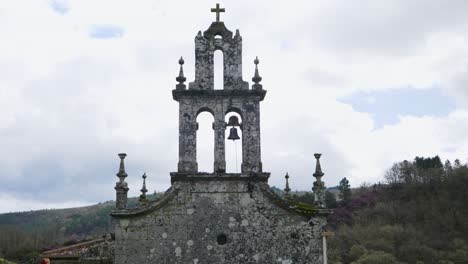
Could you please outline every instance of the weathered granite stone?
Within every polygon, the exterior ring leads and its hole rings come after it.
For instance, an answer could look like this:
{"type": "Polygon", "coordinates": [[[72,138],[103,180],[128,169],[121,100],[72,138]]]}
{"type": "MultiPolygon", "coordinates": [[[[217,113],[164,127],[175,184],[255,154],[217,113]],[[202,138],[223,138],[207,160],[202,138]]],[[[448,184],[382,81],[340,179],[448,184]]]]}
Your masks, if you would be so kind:
{"type": "Polygon", "coordinates": [[[317,180],[313,183],[313,187],[312,189],[314,194],[314,198],[315,204],[318,208],[326,208],[325,200],[325,196],[326,190],[324,182],[321,179],[324,175],[321,168],[320,161],[321,154],[317,153],[314,154],[314,155],[316,159],[316,169],[313,175],[316,179],[317,180]]]}
{"type": "Polygon", "coordinates": [[[147,263],[318,263],[322,261],[322,243],[321,232],[326,223],[327,210],[305,213],[272,192],[266,182],[269,174],[190,174],[180,175],[173,173],[173,184],[159,202],[154,202],[143,208],[114,212],[116,264],[147,263]]]}
{"type": "Polygon", "coordinates": [[[179,102],[179,157],[178,172],[197,172],[196,149],[196,133],[198,126],[196,119],[198,114],[205,111],[210,112],[214,117],[214,123],[213,128],[215,131],[214,172],[225,172],[225,130],[226,128],[225,117],[228,113],[233,112],[238,113],[241,117],[242,121],[241,126],[243,138],[242,143],[243,156],[242,159],[242,172],[262,172],[260,141],[260,109],[259,102],[264,98],[266,91],[242,90],[187,90],[183,91],[173,90],[173,98],[179,102]]]}
{"type": "Polygon", "coordinates": [[[118,154],[120,161],[119,171],[116,175],[119,179],[119,180],[116,184],[115,188],[116,192],[116,205],[117,209],[125,209],[127,206],[127,194],[129,189],[127,183],[126,184],[125,179],[128,175],[125,171],[124,160],[127,154],[123,153],[118,154]]]}
{"type": "Polygon", "coordinates": [[[198,128],[197,117],[201,112],[210,112],[214,117],[213,129],[215,130],[214,171],[222,173],[226,171],[225,156],[225,116],[232,111],[241,115],[243,135],[242,146],[243,150],[242,165],[242,172],[262,172],[260,145],[260,117],[259,104],[267,92],[261,89],[249,90],[248,83],[242,80],[242,39],[237,29],[235,36],[225,26],[223,22],[217,21],[212,23],[208,30],[203,33],[199,32],[195,39],[195,51],[196,57],[195,80],[189,84],[188,91],[181,81],[183,76],[182,68],[177,79],[179,83],[173,93],[173,98],[179,102],[179,157],[178,172],[198,172],[196,157],[196,132],[198,128]],[[216,50],[221,50],[224,54],[224,90],[214,90],[213,78],[214,70],[213,55],[216,50]]]}
{"type": "Polygon", "coordinates": [[[242,39],[237,29],[235,36],[219,20],[219,13],[224,11],[217,6],[217,21],[212,23],[209,29],[203,33],[199,32],[195,39],[195,79],[186,90],[183,68],[183,58],[179,60],[180,68],[176,88],[172,91],[173,99],[179,102],[179,154],[178,171],[171,173],[171,186],[159,201],[148,201],[130,209],[121,202],[112,213],[115,230],[115,264],[184,263],[205,264],[231,263],[280,263],[285,264],[300,263],[317,264],[323,262],[322,234],[329,211],[321,206],[319,208],[279,197],[268,186],[269,173],[262,171],[260,139],[260,102],[264,99],[266,92],[260,83],[261,79],[258,70],[258,57],[254,62],[256,66],[252,89],[242,78],[242,39]],[[214,173],[198,172],[196,149],[197,116],[202,112],[210,112],[214,117],[214,173]],[[242,173],[225,173],[226,114],[236,112],[240,117],[242,133],[242,173]],[[213,90],[213,52],[220,49],[224,54],[224,90],[213,90]]]}

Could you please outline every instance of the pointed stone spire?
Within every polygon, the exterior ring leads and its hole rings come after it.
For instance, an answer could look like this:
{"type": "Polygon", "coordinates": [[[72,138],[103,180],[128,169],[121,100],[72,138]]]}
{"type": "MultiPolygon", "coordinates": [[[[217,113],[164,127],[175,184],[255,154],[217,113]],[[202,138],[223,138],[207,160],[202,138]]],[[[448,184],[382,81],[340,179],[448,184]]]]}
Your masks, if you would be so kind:
{"type": "Polygon", "coordinates": [[[291,189],[290,190],[289,183],[289,176],[287,172],[285,176],[286,181],[286,185],[284,190],[285,194],[284,193],[285,198],[289,198],[291,189]]]}
{"type": "Polygon", "coordinates": [[[316,165],[315,172],[313,175],[316,179],[317,180],[313,183],[313,187],[312,189],[314,193],[314,197],[315,205],[319,208],[324,208],[326,207],[325,200],[325,195],[326,189],[324,183],[321,179],[324,174],[321,169],[320,160],[321,154],[317,153],[314,154],[314,155],[316,159],[316,165]]]}
{"type": "Polygon", "coordinates": [[[239,29],[236,29],[236,33],[235,34],[234,39],[239,40],[241,40],[240,32],[239,29]]]}
{"type": "Polygon", "coordinates": [[[254,83],[252,87],[255,90],[261,90],[262,88],[262,84],[261,86],[260,82],[262,79],[263,78],[259,75],[258,68],[259,60],[257,56],[254,61],[255,65],[255,74],[252,80],[254,83]]]}
{"type": "Polygon", "coordinates": [[[119,153],[118,155],[120,159],[120,162],[119,171],[116,175],[119,179],[119,180],[116,184],[115,188],[116,192],[116,208],[119,210],[123,210],[127,208],[127,194],[129,189],[127,184],[124,179],[128,176],[125,170],[125,167],[124,160],[127,154],[123,153],[119,153]]]}
{"type": "Polygon", "coordinates": [[[186,85],[183,83],[186,81],[186,77],[184,75],[183,71],[183,67],[184,61],[182,56],[179,60],[180,68],[179,72],[179,76],[177,78],[176,76],[176,81],[180,83],[176,85],[176,90],[184,90],[186,89],[186,85]]]}
{"type": "Polygon", "coordinates": [[[147,176],[145,172],[142,176],[143,180],[143,185],[141,190],[142,194],[141,194],[139,199],[140,205],[145,205],[147,202],[147,198],[146,194],[148,190],[147,191],[146,184],[146,180],[147,176]]]}

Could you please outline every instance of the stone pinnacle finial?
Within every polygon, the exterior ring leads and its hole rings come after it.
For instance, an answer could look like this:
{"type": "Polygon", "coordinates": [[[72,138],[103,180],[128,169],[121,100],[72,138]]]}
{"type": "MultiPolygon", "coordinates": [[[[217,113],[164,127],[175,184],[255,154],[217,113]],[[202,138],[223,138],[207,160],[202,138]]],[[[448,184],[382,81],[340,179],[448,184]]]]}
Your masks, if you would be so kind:
{"type": "Polygon", "coordinates": [[[182,56],[179,60],[180,69],[179,71],[179,75],[180,76],[176,77],[176,81],[180,83],[176,85],[176,90],[185,90],[186,86],[184,83],[186,81],[186,77],[184,75],[183,68],[184,60],[182,56]]]}
{"type": "Polygon", "coordinates": [[[320,163],[320,160],[321,154],[317,153],[315,153],[314,156],[316,159],[316,166],[315,173],[312,175],[315,177],[321,177],[325,174],[322,171],[320,163]]]}
{"type": "Polygon", "coordinates": [[[238,28],[237,30],[236,28],[236,32],[234,38],[237,39],[241,39],[240,33],[238,28]]]}
{"type": "Polygon", "coordinates": [[[116,174],[119,179],[114,189],[116,190],[116,208],[119,210],[123,210],[127,208],[127,194],[129,189],[127,184],[124,179],[128,176],[125,170],[125,167],[124,160],[127,155],[124,153],[119,153],[118,155],[120,159],[120,161],[119,172],[116,174]]]}
{"type": "Polygon", "coordinates": [[[119,172],[115,175],[120,178],[120,182],[124,182],[125,178],[129,175],[125,172],[125,169],[124,160],[127,155],[124,153],[119,153],[118,155],[120,159],[120,161],[119,172]]]}
{"type": "Polygon", "coordinates": [[[315,172],[313,175],[316,179],[316,180],[313,184],[313,188],[312,188],[314,195],[315,206],[319,208],[324,208],[326,207],[325,200],[325,194],[326,190],[324,182],[321,179],[324,174],[321,169],[320,160],[321,154],[315,152],[314,156],[316,159],[316,165],[315,172]]]}
{"type": "Polygon", "coordinates": [[[289,197],[291,189],[290,190],[289,183],[289,176],[287,172],[285,176],[286,181],[286,185],[284,190],[285,194],[284,195],[285,197],[289,197]]]}
{"type": "Polygon", "coordinates": [[[258,68],[259,61],[258,56],[257,56],[254,61],[255,65],[255,74],[252,80],[254,82],[253,89],[260,90],[262,89],[262,84],[261,86],[260,82],[262,79],[263,78],[259,75],[258,68]]]}
{"type": "Polygon", "coordinates": [[[143,186],[141,190],[142,193],[145,197],[148,190],[146,188],[146,179],[147,177],[145,172],[142,177],[143,179],[143,186]]]}
{"type": "Polygon", "coordinates": [[[148,190],[147,191],[146,184],[146,179],[147,177],[146,172],[142,175],[143,181],[143,185],[141,190],[142,194],[140,196],[139,200],[140,204],[146,204],[147,200],[147,198],[146,194],[148,190]]]}

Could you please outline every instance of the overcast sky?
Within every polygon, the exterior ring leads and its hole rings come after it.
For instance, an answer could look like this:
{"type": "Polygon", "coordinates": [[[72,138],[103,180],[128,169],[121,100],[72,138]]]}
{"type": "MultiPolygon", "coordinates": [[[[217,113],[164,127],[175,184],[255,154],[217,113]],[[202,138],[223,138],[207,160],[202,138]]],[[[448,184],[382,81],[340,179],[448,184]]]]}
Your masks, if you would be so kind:
{"type": "MultiPolygon", "coordinates": [[[[254,72],[253,58],[260,56],[259,69],[267,95],[261,106],[262,157],[264,171],[271,171],[270,185],[284,188],[284,174],[289,171],[291,189],[310,190],[313,182],[314,152],[321,152],[326,186],[336,186],[341,178],[347,177],[352,186],[381,181],[385,170],[394,162],[421,156],[440,155],[442,159],[468,161],[468,1],[426,1],[420,0],[368,1],[270,1],[235,0],[220,2],[227,11],[220,16],[230,30],[239,29],[243,40],[243,79],[250,82],[254,72]]],[[[0,212],[86,205],[113,199],[120,151],[128,154],[126,161],[131,196],[138,196],[143,172],[147,172],[149,190],[165,191],[170,185],[169,172],[177,169],[178,105],[172,98],[180,55],[185,57],[185,72],[189,82],[194,78],[194,38],[199,30],[206,30],[215,17],[209,10],[217,2],[209,1],[140,0],[134,1],[100,0],[1,0],[0,9],[0,181],[0,212]]],[[[212,168],[211,144],[200,144],[200,167],[205,170],[212,168]]],[[[232,162],[232,144],[228,148],[232,162]]],[[[200,128],[210,136],[211,130],[200,128]]]]}

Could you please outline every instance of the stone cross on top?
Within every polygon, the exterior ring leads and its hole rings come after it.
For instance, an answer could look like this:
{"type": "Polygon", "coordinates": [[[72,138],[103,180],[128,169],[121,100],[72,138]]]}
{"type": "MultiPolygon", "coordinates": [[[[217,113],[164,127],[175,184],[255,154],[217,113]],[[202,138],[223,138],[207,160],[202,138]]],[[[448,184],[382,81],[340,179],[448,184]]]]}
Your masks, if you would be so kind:
{"type": "Polygon", "coordinates": [[[225,8],[220,8],[220,6],[218,2],[216,5],[216,8],[211,8],[211,12],[217,13],[216,14],[216,22],[220,22],[220,14],[221,12],[225,12],[225,8]]]}

